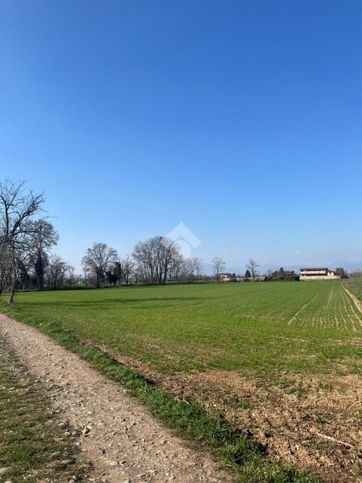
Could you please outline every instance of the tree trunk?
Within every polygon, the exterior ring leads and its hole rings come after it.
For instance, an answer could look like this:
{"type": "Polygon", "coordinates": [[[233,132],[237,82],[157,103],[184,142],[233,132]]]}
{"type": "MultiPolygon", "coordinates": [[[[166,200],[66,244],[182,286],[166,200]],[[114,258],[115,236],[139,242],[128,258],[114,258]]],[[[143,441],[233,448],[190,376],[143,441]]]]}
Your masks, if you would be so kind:
{"type": "Polygon", "coordinates": [[[12,263],[13,265],[12,270],[12,274],[11,287],[8,300],[8,304],[11,305],[14,303],[15,290],[16,286],[17,278],[17,272],[15,255],[14,254],[12,263]]]}
{"type": "Polygon", "coordinates": [[[15,289],[16,283],[16,279],[14,276],[12,283],[10,292],[8,302],[9,305],[12,305],[14,303],[15,289]]]}

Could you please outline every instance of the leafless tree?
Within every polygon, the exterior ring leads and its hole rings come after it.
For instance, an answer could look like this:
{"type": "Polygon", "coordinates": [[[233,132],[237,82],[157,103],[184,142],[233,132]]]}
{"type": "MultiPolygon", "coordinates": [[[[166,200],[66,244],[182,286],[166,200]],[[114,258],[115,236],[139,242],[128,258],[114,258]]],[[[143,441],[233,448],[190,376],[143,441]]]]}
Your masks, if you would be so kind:
{"type": "Polygon", "coordinates": [[[105,280],[105,275],[107,271],[111,266],[111,265],[117,261],[118,257],[117,251],[113,248],[109,247],[104,243],[94,243],[93,248],[88,248],[85,256],[83,257],[82,262],[83,268],[86,274],[91,276],[95,281],[95,285],[98,289],[105,280]]]}
{"type": "Polygon", "coordinates": [[[203,270],[203,261],[201,258],[195,257],[191,259],[192,269],[194,276],[195,274],[196,281],[199,281],[200,276],[203,270]]]}
{"type": "Polygon", "coordinates": [[[64,287],[65,278],[72,273],[73,269],[67,262],[57,255],[53,255],[49,258],[49,262],[47,268],[46,274],[48,286],[53,289],[60,289],[64,287]]]}
{"type": "Polygon", "coordinates": [[[34,222],[33,217],[40,212],[44,202],[44,198],[43,194],[36,195],[30,190],[25,190],[24,182],[17,182],[5,181],[0,184],[0,245],[3,249],[9,258],[10,267],[9,282],[9,298],[8,303],[12,305],[14,298],[15,290],[19,275],[18,266],[19,261],[27,254],[31,245],[31,237],[35,235],[39,227],[34,222]]]}
{"type": "Polygon", "coordinates": [[[180,252],[179,254],[174,256],[172,259],[169,271],[169,277],[171,281],[176,282],[181,282],[185,280],[185,261],[180,252]]]}
{"type": "Polygon", "coordinates": [[[181,272],[180,280],[184,283],[186,282],[189,283],[193,282],[195,279],[195,266],[192,258],[187,258],[187,259],[183,261],[182,265],[181,272]]]}
{"type": "Polygon", "coordinates": [[[226,265],[224,260],[220,257],[215,257],[214,259],[213,257],[212,263],[216,279],[219,280],[219,276],[222,271],[224,270],[226,265]]]}
{"type": "Polygon", "coordinates": [[[121,259],[122,275],[122,282],[128,286],[132,279],[133,279],[135,266],[135,261],[129,256],[127,256],[123,259],[121,259]]]}
{"type": "Polygon", "coordinates": [[[258,270],[259,266],[260,267],[259,263],[255,260],[253,259],[249,259],[249,263],[246,266],[247,270],[249,270],[252,279],[255,280],[255,278],[259,275],[258,270]]]}
{"type": "Polygon", "coordinates": [[[174,259],[180,257],[179,249],[173,241],[164,237],[157,236],[144,242],[139,242],[136,246],[133,253],[133,257],[137,263],[138,273],[146,283],[150,283],[165,284],[167,280],[174,259]]]}

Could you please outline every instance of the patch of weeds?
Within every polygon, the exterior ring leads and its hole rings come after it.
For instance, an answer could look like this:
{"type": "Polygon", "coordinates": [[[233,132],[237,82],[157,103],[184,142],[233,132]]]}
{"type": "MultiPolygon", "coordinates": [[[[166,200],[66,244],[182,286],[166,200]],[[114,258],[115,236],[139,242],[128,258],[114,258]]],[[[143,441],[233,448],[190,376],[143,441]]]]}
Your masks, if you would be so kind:
{"type": "Polygon", "coordinates": [[[328,419],[326,415],[324,414],[318,413],[314,415],[314,421],[319,424],[326,424],[328,421],[328,419]]]}
{"type": "Polygon", "coordinates": [[[284,389],[288,389],[294,386],[296,382],[293,378],[288,378],[284,377],[282,378],[278,375],[272,375],[268,377],[267,381],[268,385],[272,386],[276,386],[281,388],[284,389]]]}
{"type": "Polygon", "coordinates": [[[239,409],[237,408],[246,410],[251,409],[255,406],[254,405],[252,402],[245,399],[241,399],[237,396],[236,395],[232,395],[229,399],[228,402],[232,407],[237,409],[239,409]]]}
{"type": "Polygon", "coordinates": [[[302,383],[298,383],[297,385],[290,387],[288,391],[286,392],[289,394],[294,394],[299,399],[303,399],[307,397],[309,392],[307,387],[303,384],[302,383]]]}
{"type": "Polygon", "coordinates": [[[210,398],[212,394],[212,392],[210,389],[206,388],[201,388],[203,389],[199,389],[198,393],[199,393],[200,400],[204,402],[209,401],[210,398]]]}
{"type": "Polygon", "coordinates": [[[331,441],[320,441],[315,444],[315,448],[320,451],[327,453],[328,453],[334,449],[335,447],[334,443],[331,441]]]}

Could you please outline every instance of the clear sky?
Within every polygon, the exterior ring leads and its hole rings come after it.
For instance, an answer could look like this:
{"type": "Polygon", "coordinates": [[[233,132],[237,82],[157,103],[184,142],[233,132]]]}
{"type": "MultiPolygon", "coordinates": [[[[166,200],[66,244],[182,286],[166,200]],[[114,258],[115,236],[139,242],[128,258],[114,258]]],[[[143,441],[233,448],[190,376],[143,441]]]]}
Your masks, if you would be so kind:
{"type": "Polygon", "coordinates": [[[166,234],[182,221],[202,242],[192,254],[209,260],[216,255],[224,256],[230,269],[242,271],[249,256],[258,259],[263,266],[280,265],[359,263],[362,259],[362,1],[218,0],[91,0],[0,0],[0,178],[29,179],[29,186],[46,192],[48,211],[62,238],[56,251],[77,267],[84,252],[94,241],[103,241],[117,248],[122,256],[131,252],[135,243],[150,236],[166,234]]]}

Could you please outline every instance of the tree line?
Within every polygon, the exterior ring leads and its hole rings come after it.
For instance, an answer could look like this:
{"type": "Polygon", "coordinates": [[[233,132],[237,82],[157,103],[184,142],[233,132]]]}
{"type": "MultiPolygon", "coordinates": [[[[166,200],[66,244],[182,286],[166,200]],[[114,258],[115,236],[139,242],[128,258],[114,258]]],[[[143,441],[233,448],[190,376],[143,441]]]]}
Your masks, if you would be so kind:
{"type": "MultiPolygon", "coordinates": [[[[104,243],[96,243],[87,250],[82,260],[83,276],[75,275],[74,268],[62,258],[52,252],[60,237],[48,217],[43,216],[45,199],[43,194],[35,194],[31,189],[27,189],[25,181],[15,182],[7,180],[0,183],[0,295],[5,292],[9,294],[8,303],[13,302],[16,289],[58,289],[83,285],[99,288],[105,285],[127,285],[135,283],[160,284],[171,282],[193,282],[208,277],[203,274],[204,266],[200,258],[184,258],[177,244],[172,240],[160,235],[138,243],[130,256],[121,259],[115,249],[104,243]]],[[[225,267],[225,262],[217,256],[213,261],[216,278],[225,267]]]]}
{"type": "Polygon", "coordinates": [[[165,284],[171,282],[177,283],[198,281],[203,277],[203,261],[199,258],[184,258],[177,244],[171,239],[161,236],[157,236],[136,244],[131,256],[120,258],[116,250],[103,243],[96,243],[88,250],[82,260],[82,266],[84,271],[86,284],[98,288],[105,285],[126,285],[142,283],[147,284],[165,284]]]}
{"type": "MultiPolygon", "coordinates": [[[[59,239],[59,235],[48,217],[43,216],[45,199],[43,194],[34,194],[32,190],[27,189],[25,182],[13,182],[8,180],[0,183],[0,294],[7,292],[9,304],[13,303],[15,290],[50,289],[60,289],[86,286],[98,288],[106,286],[145,284],[188,283],[204,280],[256,280],[259,276],[259,263],[250,258],[244,277],[223,273],[226,266],[225,261],[220,257],[216,257],[212,260],[213,276],[204,274],[204,261],[199,257],[185,258],[176,242],[166,237],[158,236],[140,242],[135,246],[131,255],[121,258],[115,249],[104,243],[94,243],[92,247],[88,248],[82,260],[83,275],[75,274],[74,268],[65,260],[52,252],[59,239]]],[[[272,280],[295,279],[295,272],[285,272],[282,268],[278,271],[267,274],[266,279],[272,280]]]]}

